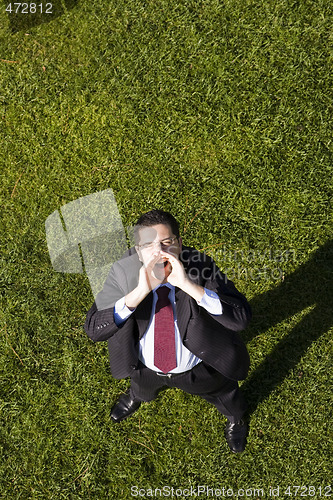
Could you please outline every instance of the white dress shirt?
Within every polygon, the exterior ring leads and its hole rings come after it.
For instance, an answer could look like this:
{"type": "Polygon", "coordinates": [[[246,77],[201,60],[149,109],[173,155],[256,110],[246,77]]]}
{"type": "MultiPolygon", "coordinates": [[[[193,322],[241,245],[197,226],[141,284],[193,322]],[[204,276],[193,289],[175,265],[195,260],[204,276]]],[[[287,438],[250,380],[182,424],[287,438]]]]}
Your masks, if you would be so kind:
{"type": "MultiPolygon", "coordinates": [[[[187,349],[182,343],[177,323],[175,296],[175,287],[167,282],[165,285],[160,285],[153,290],[153,301],[151,314],[148,327],[145,333],[139,343],[139,358],[141,362],[153,371],[161,372],[154,364],[154,328],[155,308],[158,297],[156,291],[161,286],[166,286],[170,289],[168,297],[172,305],[174,316],[176,353],[177,367],[168,373],[181,373],[190,370],[202,360],[196,356],[187,349]]],[[[200,302],[197,302],[200,306],[205,308],[210,314],[219,315],[223,314],[222,305],[217,294],[209,289],[204,288],[205,292],[200,302]]],[[[115,303],[114,318],[116,325],[119,326],[135,311],[129,309],[125,303],[125,296],[115,303]]]]}

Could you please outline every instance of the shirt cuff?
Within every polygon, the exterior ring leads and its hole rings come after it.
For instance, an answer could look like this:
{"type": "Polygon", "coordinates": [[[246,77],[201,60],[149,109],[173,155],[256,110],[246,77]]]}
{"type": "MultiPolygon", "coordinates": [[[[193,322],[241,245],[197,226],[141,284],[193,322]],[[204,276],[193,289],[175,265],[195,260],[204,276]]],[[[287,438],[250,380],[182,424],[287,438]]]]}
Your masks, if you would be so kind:
{"type": "Polygon", "coordinates": [[[207,310],[210,314],[216,315],[220,315],[224,312],[223,311],[222,305],[218,295],[214,292],[213,291],[206,288],[204,288],[205,293],[204,294],[201,300],[198,304],[199,305],[207,310]]]}
{"type": "Polygon", "coordinates": [[[126,306],[125,301],[125,297],[120,298],[115,304],[114,309],[114,320],[117,326],[119,326],[126,321],[127,318],[133,313],[135,309],[131,310],[126,306]]]}

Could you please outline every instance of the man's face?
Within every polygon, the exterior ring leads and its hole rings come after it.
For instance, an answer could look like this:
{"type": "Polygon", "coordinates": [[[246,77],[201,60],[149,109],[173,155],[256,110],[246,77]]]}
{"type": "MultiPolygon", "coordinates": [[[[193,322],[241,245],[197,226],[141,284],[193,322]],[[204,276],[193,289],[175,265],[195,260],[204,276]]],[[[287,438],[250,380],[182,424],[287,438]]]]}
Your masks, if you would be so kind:
{"type": "MultiPolygon", "coordinates": [[[[159,224],[149,227],[144,227],[138,231],[140,238],[139,243],[136,247],[140,261],[146,266],[153,256],[155,254],[161,250],[172,255],[178,259],[181,251],[181,244],[182,246],[181,238],[177,239],[175,235],[172,232],[171,227],[167,224],[159,224]]],[[[166,278],[171,273],[172,267],[166,257],[162,256],[156,264],[154,268],[154,274],[159,279],[166,278]]]]}

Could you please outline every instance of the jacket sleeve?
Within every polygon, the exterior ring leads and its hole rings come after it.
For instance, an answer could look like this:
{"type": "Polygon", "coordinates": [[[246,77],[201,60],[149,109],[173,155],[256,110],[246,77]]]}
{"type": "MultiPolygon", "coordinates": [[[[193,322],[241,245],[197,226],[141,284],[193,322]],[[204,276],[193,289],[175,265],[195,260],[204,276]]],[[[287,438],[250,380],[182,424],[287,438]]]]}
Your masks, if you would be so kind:
{"type": "Polygon", "coordinates": [[[221,273],[222,278],[218,277],[212,280],[210,284],[219,296],[223,308],[222,315],[216,317],[217,321],[230,330],[241,331],[245,329],[252,317],[252,314],[250,306],[244,295],[241,294],[236,288],[232,281],[228,280],[226,276],[221,273]]]}
{"type": "MultiPolygon", "coordinates": [[[[209,315],[216,321],[228,329],[234,331],[240,331],[245,329],[251,319],[252,315],[250,306],[244,295],[239,292],[232,281],[228,279],[226,275],[221,272],[212,259],[206,256],[205,260],[199,263],[199,269],[201,275],[199,281],[201,285],[217,293],[221,302],[223,311],[221,315],[209,315]]],[[[201,314],[211,314],[202,308],[201,314]]]]}
{"type": "Polygon", "coordinates": [[[237,332],[243,330],[247,325],[251,317],[251,309],[246,299],[217,267],[213,260],[207,256],[201,254],[201,261],[198,256],[190,262],[187,268],[189,277],[198,284],[217,293],[222,305],[222,314],[218,315],[211,314],[194,300],[190,300],[191,316],[183,343],[193,353],[228,378],[234,380],[242,380],[247,376],[250,360],[245,344],[237,332]]]}
{"type": "Polygon", "coordinates": [[[84,329],[90,339],[91,338],[94,342],[101,341],[105,341],[109,339],[123,327],[127,320],[118,327],[114,320],[114,307],[117,300],[123,297],[127,293],[124,284],[123,268],[116,263],[111,269],[101,292],[97,295],[96,299],[87,314],[84,329]]]}

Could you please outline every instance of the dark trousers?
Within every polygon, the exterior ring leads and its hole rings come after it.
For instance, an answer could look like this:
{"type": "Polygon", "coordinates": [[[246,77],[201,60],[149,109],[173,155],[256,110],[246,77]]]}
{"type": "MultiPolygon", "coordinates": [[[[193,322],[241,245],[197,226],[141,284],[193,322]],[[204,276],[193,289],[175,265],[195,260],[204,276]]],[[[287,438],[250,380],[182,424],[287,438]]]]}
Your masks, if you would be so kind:
{"type": "Polygon", "coordinates": [[[231,422],[235,422],[242,418],[247,408],[247,404],[238,386],[238,382],[228,379],[211,367],[202,361],[191,370],[178,374],[172,375],[171,377],[158,375],[140,362],[138,367],[131,376],[131,386],[130,393],[133,398],[143,401],[149,401],[154,400],[161,389],[168,387],[173,387],[178,388],[190,394],[201,396],[204,399],[215,406],[219,412],[227,417],[231,422]]]}

